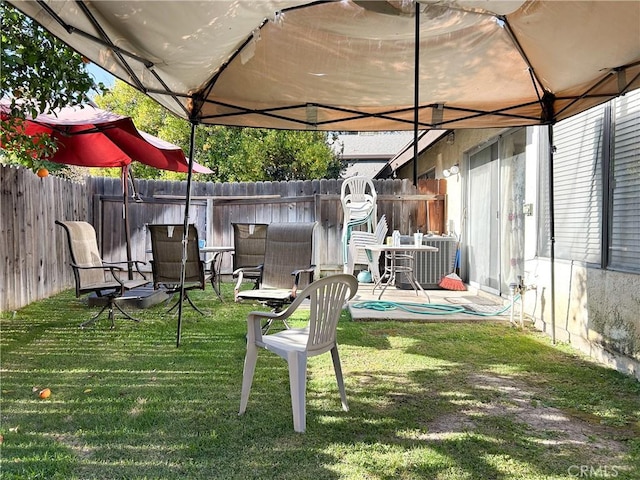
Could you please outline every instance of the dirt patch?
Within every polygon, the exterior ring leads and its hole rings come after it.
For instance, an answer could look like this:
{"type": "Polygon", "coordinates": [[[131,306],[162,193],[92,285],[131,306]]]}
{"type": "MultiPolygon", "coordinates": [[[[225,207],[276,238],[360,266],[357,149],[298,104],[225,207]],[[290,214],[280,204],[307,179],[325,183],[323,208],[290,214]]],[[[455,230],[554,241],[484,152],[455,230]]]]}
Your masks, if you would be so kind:
{"type": "Polygon", "coordinates": [[[533,439],[543,445],[554,447],[578,449],[595,464],[610,464],[627,451],[624,444],[613,439],[613,434],[607,426],[592,423],[570,415],[556,408],[542,405],[534,399],[538,396],[535,389],[511,377],[482,374],[475,374],[468,378],[469,386],[481,393],[486,392],[488,401],[474,402],[467,408],[454,414],[439,417],[428,425],[428,433],[422,437],[428,440],[440,440],[464,433],[474,432],[477,428],[477,418],[490,416],[499,417],[506,417],[513,421],[525,424],[533,439]]]}

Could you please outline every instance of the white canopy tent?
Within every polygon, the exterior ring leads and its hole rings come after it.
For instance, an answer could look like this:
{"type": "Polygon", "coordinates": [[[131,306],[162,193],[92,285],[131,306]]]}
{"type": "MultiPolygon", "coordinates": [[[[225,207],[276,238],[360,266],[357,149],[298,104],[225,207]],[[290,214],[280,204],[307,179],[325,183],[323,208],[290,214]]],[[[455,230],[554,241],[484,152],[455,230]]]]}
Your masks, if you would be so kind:
{"type": "MultiPolygon", "coordinates": [[[[338,131],[415,130],[446,129],[521,126],[553,123],[640,87],[640,1],[464,0],[329,0],[103,1],[81,0],[8,1],[90,60],[150,96],[171,111],[192,123],[192,141],[196,124],[338,131]]],[[[553,313],[553,178],[550,182],[552,309],[553,313]]],[[[178,345],[180,340],[181,305],[178,323],[178,345]]],[[[187,186],[187,210],[191,195],[187,186]]]]}
{"type": "MultiPolygon", "coordinates": [[[[197,123],[275,128],[359,131],[410,130],[414,128],[415,3],[410,0],[369,1],[239,0],[193,1],[122,1],[59,0],[9,2],[104,69],[151,96],[177,115],[197,123]]],[[[533,125],[560,120],[640,86],[640,1],[530,1],[428,0],[420,2],[419,39],[419,128],[468,128],[533,125]]]]}

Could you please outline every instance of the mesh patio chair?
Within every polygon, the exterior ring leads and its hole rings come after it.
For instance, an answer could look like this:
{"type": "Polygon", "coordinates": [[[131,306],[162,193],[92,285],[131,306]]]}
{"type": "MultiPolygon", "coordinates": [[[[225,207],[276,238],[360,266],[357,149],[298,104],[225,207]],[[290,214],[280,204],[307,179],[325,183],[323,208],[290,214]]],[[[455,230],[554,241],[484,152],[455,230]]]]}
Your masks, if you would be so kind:
{"type": "Polygon", "coordinates": [[[254,283],[254,288],[257,289],[260,283],[261,271],[260,265],[263,265],[265,256],[266,239],[267,229],[268,225],[263,223],[233,223],[234,241],[233,268],[234,272],[239,269],[243,269],[243,279],[248,280],[254,283]]]}
{"type": "Polygon", "coordinates": [[[357,292],[358,284],[354,276],[344,274],[340,274],[322,278],[309,285],[286,310],[279,313],[273,312],[251,312],[248,317],[247,347],[244,365],[240,407],[239,414],[244,414],[247,406],[257,360],[258,348],[264,348],[276,354],[287,361],[289,369],[290,392],[291,396],[294,430],[303,433],[306,428],[306,382],[308,357],[319,355],[330,351],[341,399],[343,410],[348,411],[348,406],[336,339],[336,331],[340,314],[345,305],[357,292]],[[260,325],[263,320],[286,320],[308,297],[310,304],[310,318],[306,327],[284,330],[274,334],[264,335],[260,325]]]}
{"type": "Polygon", "coordinates": [[[65,232],[71,258],[71,266],[74,274],[76,290],[76,297],[93,293],[98,297],[104,298],[105,303],[101,310],[92,318],[80,324],[81,328],[95,322],[104,311],[108,309],[108,317],[111,323],[111,328],[115,328],[115,316],[114,309],[119,311],[130,320],[138,322],[139,320],[128,314],[119,304],[126,292],[132,289],[143,286],[149,282],[139,268],[144,262],[137,261],[127,262],[103,262],[98,247],[95,229],[91,224],[81,221],[56,221],[55,223],[63,228],[65,232]],[[128,279],[128,264],[135,266],[137,279],[128,279]]]}
{"type": "MultiPolygon", "coordinates": [[[[154,288],[165,287],[169,293],[176,293],[180,292],[183,246],[183,238],[184,226],[180,224],[149,224],[148,226],[151,236],[152,254],[153,258],[151,262],[154,288]]],[[[184,293],[182,300],[186,300],[198,313],[205,315],[193,302],[189,296],[188,291],[194,289],[204,290],[207,281],[211,280],[211,273],[205,271],[205,264],[200,258],[198,239],[198,233],[195,225],[190,224],[188,228],[187,255],[185,268],[184,293]]],[[[179,305],[181,298],[168,310],[171,311],[179,305]]]]}
{"type": "MultiPolygon", "coordinates": [[[[241,268],[233,272],[238,278],[235,289],[235,295],[236,301],[245,300],[254,300],[263,303],[277,311],[281,310],[283,306],[293,301],[297,294],[297,290],[312,282],[315,267],[312,263],[313,249],[313,235],[317,223],[273,223],[268,225],[266,238],[264,263],[261,267],[261,276],[259,288],[251,290],[240,290],[243,279],[245,269],[241,268]]],[[[256,271],[252,268],[248,271],[256,271]]]]}

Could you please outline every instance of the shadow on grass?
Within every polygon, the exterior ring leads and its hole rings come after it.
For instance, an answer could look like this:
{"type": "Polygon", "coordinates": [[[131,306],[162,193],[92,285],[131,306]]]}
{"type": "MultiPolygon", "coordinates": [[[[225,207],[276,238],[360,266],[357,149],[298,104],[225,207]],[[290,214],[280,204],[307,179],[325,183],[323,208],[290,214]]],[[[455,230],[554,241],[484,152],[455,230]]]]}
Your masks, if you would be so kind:
{"type": "MultiPolygon", "coordinates": [[[[391,351],[393,359],[416,356],[423,359],[410,361],[416,368],[409,367],[401,377],[394,371],[374,370],[370,362],[366,370],[346,373],[364,387],[351,398],[387,399],[387,404],[379,407],[379,418],[407,419],[393,428],[401,433],[401,442],[410,449],[423,444],[452,459],[463,472],[475,472],[473,478],[504,478],[504,467],[494,460],[506,456],[514,467],[546,478],[558,475],[570,478],[584,469],[591,475],[614,475],[618,478],[639,478],[640,471],[640,384],[631,378],[588,361],[566,346],[552,347],[547,338],[535,332],[523,332],[502,324],[400,324],[393,322],[381,322],[343,333],[340,345],[358,350],[364,347],[391,351]]],[[[426,478],[442,471],[432,466],[420,471],[426,478]]]]}
{"type": "MultiPolygon", "coordinates": [[[[120,320],[112,331],[106,319],[89,329],[76,328],[91,312],[68,292],[29,306],[15,315],[2,315],[2,478],[214,478],[413,479],[570,478],[569,466],[588,461],[581,446],[565,443],[550,447],[552,431],[532,429],[512,411],[517,396],[492,383],[497,377],[533,394],[525,399],[532,405],[549,405],[567,409],[592,400],[592,407],[583,405],[581,411],[596,416],[607,407],[610,434],[629,435],[637,425],[640,408],[639,389],[618,374],[589,364],[573,354],[546,345],[539,336],[495,325],[428,325],[340,322],[339,340],[350,411],[342,412],[329,356],[314,357],[310,362],[307,401],[307,435],[293,433],[286,361],[261,351],[247,413],[238,417],[247,314],[256,305],[221,302],[209,291],[193,293],[194,301],[210,313],[204,317],[189,309],[184,310],[182,347],[175,348],[176,318],[162,305],[136,313],[141,324],[120,320]],[[588,396],[592,379],[603,392],[598,400],[588,396]],[[49,400],[38,399],[37,391],[48,386],[53,392],[49,400]]],[[[627,469],[617,478],[628,478],[639,457],[627,443],[626,451],[614,458],[627,469]]],[[[232,299],[231,285],[224,285],[224,297],[232,299]]]]}

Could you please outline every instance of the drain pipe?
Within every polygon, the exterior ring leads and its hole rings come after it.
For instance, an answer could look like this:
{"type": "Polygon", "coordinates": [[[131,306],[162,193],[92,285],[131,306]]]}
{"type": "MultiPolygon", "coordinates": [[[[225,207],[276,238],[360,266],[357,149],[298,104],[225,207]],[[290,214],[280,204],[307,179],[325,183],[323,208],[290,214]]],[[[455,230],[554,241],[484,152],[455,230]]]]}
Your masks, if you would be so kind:
{"type": "Polygon", "coordinates": [[[522,290],[520,294],[520,325],[523,330],[524,328],[524,298],[527,288],[523,286],[522,290]]]}
{"type": "Polygon", "coordinates": [[[514,315],[514,306],[517,298],[520,300],[520,307],[519,311],[520,317],[520,327],[524,329],[524,293],[526,292],[527,288],[524,283],[522,275],[518,275],[518,283],[510,283],[509,286],[511,301],[510,324],[515,326],[514,315]]]}
{"type": "Polygon", "coordinates": [[[511,306],[510,311],[510,325],[514,325],[514,308],[516,291],[518,287],[519,286],[515,283],[510,283],[509,285],[510,299],[511,306]]]}

